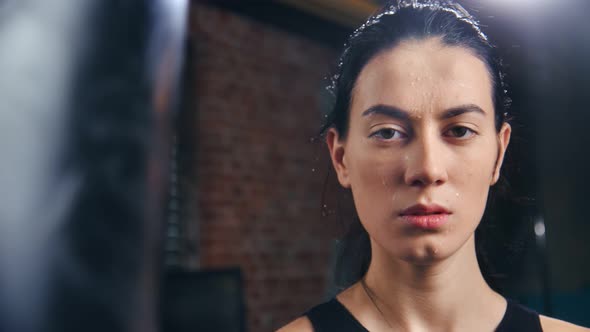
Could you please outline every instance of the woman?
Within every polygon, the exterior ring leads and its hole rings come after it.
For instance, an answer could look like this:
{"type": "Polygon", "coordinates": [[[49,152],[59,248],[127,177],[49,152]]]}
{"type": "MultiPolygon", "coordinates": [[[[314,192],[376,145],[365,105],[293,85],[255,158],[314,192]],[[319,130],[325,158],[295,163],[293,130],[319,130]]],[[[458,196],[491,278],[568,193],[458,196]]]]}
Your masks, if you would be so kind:
{"type": "Polygon", "coordinates": [[[494,49],[473,18],[459,5],[441,1],[433,2],[401,1],[384,9],[353,34],[342,57],[339,72],[334,81],[335,105],[326,125],[325,138],[340,185],[351,190],[360,223],[370,242],[368,259],[356,282],[331,301],[313,308],[304,316],[283,327],[279,332],[298,331],[554,331],[581,331],[586,329],[540,315],[505,299],[489,287],[481,273],[476,256],[474,233],[482,217],[490,189],[499,179],[501,166],[511,135],[506,110],[508,104],[498,60],[493,56],[494,49]]]}

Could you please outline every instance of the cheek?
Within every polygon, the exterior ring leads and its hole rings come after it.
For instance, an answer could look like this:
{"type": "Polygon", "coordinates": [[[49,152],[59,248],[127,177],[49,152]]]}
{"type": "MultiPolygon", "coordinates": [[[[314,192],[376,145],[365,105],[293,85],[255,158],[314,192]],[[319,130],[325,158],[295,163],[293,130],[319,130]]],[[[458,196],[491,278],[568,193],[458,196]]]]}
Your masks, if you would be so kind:
{"type": "Polygon", "coordinates": [[[488,188],[491,183],[492,178],[497,159],[497,147],[495,142],[489,141],[463,153],[457,155],[456,161],[457,163],[451,168],[457,171],[455,175],[458,181],[469,183],[476,187],[483,187],[488,188]]]}
{"type": "Polygon", "coordinates": [[[455,196],[456,201],[460,206],[460,210],[465,212],[468,217],[478,223],[484,211],[491,182],[496,159],[495,147],[491,149],[482,149],[479,151],[489,151],[486,153],[476,153],[468,154],[460,158],[455,159],[456,163],[452,168],[453,172],[449,175],[451,184],[456,190],[455,196]],[[488,152],[494,150],[493,154],[488,152]]]}
{"type": "Polygon", "coordinates": [[[357,188],[367,192],[381,193],[391,191],[393,183],[391,174],[395,172],[395,167],[394,162],[387,162],[383,160],[368,161],[365,165],[360,165],[355,175],[356,179],[355,183],[357,188]]]}
{"type": "Polygon", "coordinates": [[[376,217],[391,209],[392,202],[399,198],[397,196],[398,186],[396,180],[403,171],[403,162],[398,153],[385,151],[378,152],[366,150],[356,155],[350,169],[350,180],[355,203],[359,216],[366,216],[368,220],[372,220],[376,217]]]}
{"type": "Polygon", "coordinates": [[[488,187],[492,178],[493,168],[493,160],[486,158],[478,158],[468,157],[466,158],[456,159],[453,166],[450,171],[450,180],[459,186],[475,190],[478,188],[488,187]]]}

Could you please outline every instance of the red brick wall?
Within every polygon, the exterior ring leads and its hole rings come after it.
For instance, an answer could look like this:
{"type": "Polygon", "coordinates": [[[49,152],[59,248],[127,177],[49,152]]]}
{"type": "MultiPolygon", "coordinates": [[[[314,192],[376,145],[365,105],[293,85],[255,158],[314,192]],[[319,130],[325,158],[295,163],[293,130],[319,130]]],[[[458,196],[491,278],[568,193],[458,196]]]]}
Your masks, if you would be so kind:
{"type": "Polygon", "coordinates": [[[244,272],[248,331],[267,331],[278,328],[324,297],[330,274],[330,258],[334,235],[334,221],[322,217],[322,189],[328,165],[327,153],[323,144],[312,144],[310,140],[320,126],[320,94],[327,74],[336,56],[334,51],[305,38],[221,9],[193,3],[190,13],[189,35],[192,47],[191,72],[193,79],[191,111],[197,113],[195,126],[197,162],[195,172],[198,194],[196,201],[199,210],[200,260],[202,268],[240,266],[244,272]]]}

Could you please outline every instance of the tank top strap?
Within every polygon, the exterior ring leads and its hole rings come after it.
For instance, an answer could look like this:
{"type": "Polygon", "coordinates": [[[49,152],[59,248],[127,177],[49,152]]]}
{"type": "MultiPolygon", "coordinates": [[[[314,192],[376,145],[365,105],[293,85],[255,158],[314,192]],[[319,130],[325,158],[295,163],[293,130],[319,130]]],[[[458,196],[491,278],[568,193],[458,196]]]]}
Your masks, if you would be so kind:
{"type": "Polygon", "coordinates": [[[539,314],[538,313],[519,304],[511,300],[507,299],[507,307],[503,318],[496,329],[496,332],[510,332],[517,331],[538,332],[542,332],[539,314]]]}
{"type": "MultiPolygon", "coordinates": [[[[315,332],[369,332],[335,297],[329,301],[316,306],[312,308],[304,314],[310,320],[315,332]]],[[[495,332],[518,332],[522,331],[533,332],[542,332],[539,314],[513,301],[508,299],[505,313],[495,332]]]]}
{"type": "Polygon", "coordinates": [[[341,304],[335,297],[332,300],[316,306],[307,311],[305,314],[311,322],[312,325],[315,332],[370,332],[365,328],[364,328],[348,310],[348,309],[341,304]]]}

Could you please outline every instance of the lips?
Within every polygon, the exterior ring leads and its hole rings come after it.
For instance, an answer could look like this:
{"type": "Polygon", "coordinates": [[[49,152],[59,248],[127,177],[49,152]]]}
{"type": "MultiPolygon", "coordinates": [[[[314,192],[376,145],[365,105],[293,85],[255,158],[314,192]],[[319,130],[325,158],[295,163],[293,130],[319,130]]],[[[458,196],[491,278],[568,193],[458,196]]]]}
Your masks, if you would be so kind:
{"type": "Polygon", "coordinates": [[[427,205],[419,204],[410,207],[404,210],[399,214],[403,216],[406,215],[422,215],[443,214],[450,214],[451,212],[445,208],[441,206],[435,204],[427,205]]]}
{"type": "Polygon", "coordinates": [[[400,214],[403,221],[414,227],[426,230],[434,230],[439,228],[448,222],[451,212],[447,209],[439,205],[433,204],[428,205],[418,204],[403,210],[400,214]]]}

